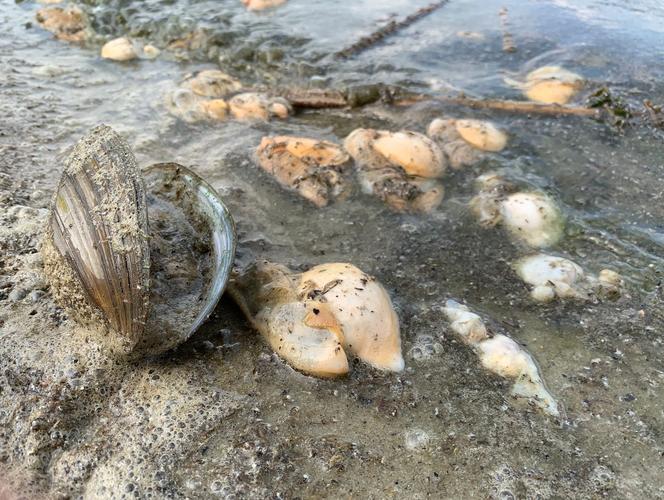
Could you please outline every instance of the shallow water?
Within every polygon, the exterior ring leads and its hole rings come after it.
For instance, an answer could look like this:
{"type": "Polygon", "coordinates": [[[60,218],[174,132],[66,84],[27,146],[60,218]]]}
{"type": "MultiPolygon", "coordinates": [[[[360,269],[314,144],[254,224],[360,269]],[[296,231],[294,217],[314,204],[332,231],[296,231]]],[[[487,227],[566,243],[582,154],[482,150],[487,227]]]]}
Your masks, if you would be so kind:
{"type": "MultiPolygon", "coordinates": [[[[119,64],[99,59],[97,43],[81,47],[57,41],[33,22],[37,3],[3,1],[0,16],[0,109],[5,117],[1,140],[3,172],[25,184],[3,203],[46,208],[68,147],[99,121],[112,126],[128,140],[142,166],[167,160],[189,165],[222,193],[238,224],[240,250],[302,269],[326,261],[349,261],[378,278],[391,293],[400,317],[407,370],[401,375],[383,375],[356,363],[348,379],[318,382],[295,372],[274,357],[259,336],[250,330],[229,299],[223,299],[213,319],[174,354],[144,362],[112,389],[113,403],[99,411],[109,420],[133,416],[135,399],[123,396],[144,373],[202,373],[192,384],[204,392],[206,383],[241,398],[237,411],[197,428],[190,440],[176,441],[163,477],[133,479],[119,444],[95,463],[116,467],[109,483],[92,468],[73,480],[63,457],[98,439],[99,416],[82,409],[63,444],[35,467],[22,449],[10,448],[19,431],[0,433],[0,464],[30,471],[52,489],[75,495],[146,494],[151,483],[156,497],[252,496],[257,497],[451,497],[542,498],[575,496],[664,497],[664,372],[661,280],[664,269],[664,172],[661,132],[638,122],[624,130],[590,119],[476,112],[429,102],[406,108],[373,106],[367,109],[301,112],[287,121],[260,123],[187,124],[169,115],[163,101],[189,71],[218,66],[248,84],[343,87],[366,82],[398,84],[417,91],[461,90],[477,97],[520,98],[502,79],[548,64],[560,64],[588,79],[580,103],[592,89],[605,85],[635,107],[644,99],[664,103],[664,7],[659,1],[485,1],[455,0],[377,46],[345,61],[333,54],[396,15],[398,19],[429,2],[408,0],[336,2],[290,0],[284,7],[264,13],[246,13],[238,1],[81,1],[101,39],[127,33],[161,45],[198,27],[207,30],[205,47],[177,56],[164,51],[158,59],[119,64]],[[424,131],[434,117],[489,117],[511,133],[509,149],[468,170],[445,176],[445,202],[430,216],[396,214],[358,189],[348,199],[320,210],[282,189],[253,163],[252,151],[266,134],[297,134],[339,141],[358,126],[424,131]],[[490,169],[498,169],[515,182],[544,189],[559,201],[567,218],[566,237],[552,251],[570,257],[591,272],[611,268],[624,275],[629,292],[620,300],[591,304],[559,302],[537,307],[509,266],[524,252],[499,229],[482,230],[466,209],[475,176],[490,169]],[[463,301],[528,348],[538,362],[548,386],[565,407],[566,419],[552,419],[510,397],[508,383],[483,371],[473,354],[451,333],[440,307],[451,297],[463,301]],[[507,6],[516,52],[503,53],[499,11],[507,6]],[[111,490],[81,490],[90,477],[111,490]],[[479,32],[479,40],[458,35],[461,31],[479,32]]],[[[11,346],[21,346],[23,334],[38,351],[39,335],[15,325],[34,306],[9,302],[6,292],[2,304],[4,363],[55,372],[60,361],[7,361],[11,346]]],[[[184,415],[208,403],[183,393],[167,393],[184,415]]],[[[2,272],[11,282],[13,259],[31,245],[8,249],[2,272]]],[[[0,420],[8,428],[15,425],[18,409],[5,408],[0,420]]],[[[121,430],[129,443],[151,429],[121,430]]],[[[153,461],[162,456],[144,445],[153,461]]]]}

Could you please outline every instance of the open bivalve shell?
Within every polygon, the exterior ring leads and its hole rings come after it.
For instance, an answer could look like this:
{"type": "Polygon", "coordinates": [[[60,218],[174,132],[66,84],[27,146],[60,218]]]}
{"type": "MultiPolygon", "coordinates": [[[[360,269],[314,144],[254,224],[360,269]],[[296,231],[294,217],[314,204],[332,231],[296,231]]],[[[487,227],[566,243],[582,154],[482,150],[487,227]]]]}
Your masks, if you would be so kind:
{"type": "Polygon", "coordinates": [[[213,310],[224,288],[230,272],[235,250],[235,232],[232,218],[214,189],[185,167],[173,164],[156,165],[147,170],[148,193],[133,154],[127,144],[108,126],[98,126],[75,146],[68,160],[56,194],[42,247],[45,271],[55,298],[77,322],[94,331],[114,350],[125,352],[144,350],[156,353],[173,347],[190,336],[213,310]]]}

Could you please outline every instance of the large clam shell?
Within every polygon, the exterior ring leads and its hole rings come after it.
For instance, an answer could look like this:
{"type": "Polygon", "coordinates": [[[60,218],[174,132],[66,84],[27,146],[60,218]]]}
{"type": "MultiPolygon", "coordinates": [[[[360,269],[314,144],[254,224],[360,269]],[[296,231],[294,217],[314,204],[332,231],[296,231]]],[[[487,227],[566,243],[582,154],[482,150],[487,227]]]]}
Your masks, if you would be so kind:
{"type": "Polygon", "coordinates": [[[209,184],[187,168],[171,163],[153,165],[144,172],[148,190],[131,151],[125,142],[107,126],[101,126],[94,129],[76,145],[68,160],[55,199],[43,246],[44,266],[55,297],[78,322],[99,331],[112,348],[154,354],[176,346],[194,333],[213,311],[225,288],[234,258],[236,237],[233,219],[217,193],[209,184]]]}
{"type": "Polygon", "coordinates": [[[148,224],[145,188],[134,156],[127,144],[108,126],[98,126],[77,143],[67,161],[55,198],[43,245],[45,270],[51,281],[53,293],[58,301],[83,323],[98,324],[104,321],[127,342],[133,345],[144,330],[148,312],[150,258],[148,240],[148,224]]]}

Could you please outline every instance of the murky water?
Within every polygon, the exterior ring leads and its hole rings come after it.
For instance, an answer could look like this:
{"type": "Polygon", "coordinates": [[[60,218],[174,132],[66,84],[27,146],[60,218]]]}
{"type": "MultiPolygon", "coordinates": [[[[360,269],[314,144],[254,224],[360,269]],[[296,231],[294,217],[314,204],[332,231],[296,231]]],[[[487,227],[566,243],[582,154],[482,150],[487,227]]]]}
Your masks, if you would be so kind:
{"type": "MultiPolygon", "coordinates": [[[[285,6],[263,13],[246,12],[239,1],[81,1],[101,39],[127,34],[164,46],[194,30],[205,30],[203,46],[178,57],[166,51],[157,59],[120,64],[100,59],[95,42],[82,47],[59,42],[33,22],[37,3],[3,1],[0,16],[0,99],[7,119],[0,143],[17,161],[2,166],[9,175],[49,194],[56,184],[65,150],[92,126],[103,121],[128,139],[142,166],[169,160],[191,166],[223,194],[237,222],[241,249],[301,269],[326,261],[349,261],[377,277],[389,290],[400,315],[407,369],[402,375],[382,375],[356,363],[348,379],[321,382],[298,374],[273,357],[264,342],[245,323],[229,299],[223,299],[212,321],[170,358],[148,362],[152,370],[171,363],[212,373],[217,386],[249,398],[245,409],[205,434],[205,444],[191,449],[167,472],[169,487],[160,494],[173,497],[221,495],[303,497],[453,497],[542,498],[575,496],[664,497],[664,369],[661,282],[664,271],[664,172],[662,132],[640,123],[620,130],[604,122],[572,117],[546,117],[473,111],[429,102],[406,108],[379,107],[302,112],[284,122],[187,124],[168,114],[163,101],[189,71],[217,66],[249,85],[343,86],[369,82],[398,84],[416,91],[463,91],[472,96],[520,99],[518,91],[503,84],[503,75],[518,75],[545,64],[559,64],[584,76],[588,81],[580,103],[592,89],[605,85],[636,108],[644,99],[664,103],[664,4],[658,1],[487,1],[455,0],[381,44],[347,60],[334,59],[334,53],[396,16],[400,18],[428,3],[403,0],[338,2],[290,0],[285,6]],[[507,152],[445,177],[446,199],[431,215],[396,214],[357,188],[350,198],[319,210],[285,190],[253,163],[252,152],[265,134],[295,134],[339,141],[359,126],[422,131],[439,115],[491,118],[511,133],[507,152]],[[481,230],[466,209],[475,176],[490,169],[497,169],[516,182],[546,190],[559,201],[567,219],[566,237],[553,249],[593,272],[609,267],[624,275],[629,292],[620,300],[591,304],[560,302],[536,307],[509,265],[524,252],[499,229],[481,230]],[[472,353],[450,331],[440,308],[449,296],[464,301],[525,346],[538,361],[550,389],[565,406],[566,418],[558,422],[511,398],[506,382],[483,371],[472,353]],[[507,7],[516,53],[502,52],[500,8],[507,7]],[[32,135],[23,139],[13,135],[17,129],[32,135]],[[481,36],[459,36],[466,30],[481,36]]],[[[63,481],[55,466],[43,472],[63,481]]]]}

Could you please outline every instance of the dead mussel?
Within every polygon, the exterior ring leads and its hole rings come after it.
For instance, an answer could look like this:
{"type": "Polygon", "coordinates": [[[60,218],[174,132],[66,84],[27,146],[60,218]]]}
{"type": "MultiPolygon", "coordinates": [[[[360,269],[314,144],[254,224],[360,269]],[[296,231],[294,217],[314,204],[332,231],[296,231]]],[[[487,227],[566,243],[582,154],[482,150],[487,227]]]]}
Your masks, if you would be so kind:
{"type": "Polygon", "coordinates": [[[75,146],[68,159],[55,196],[42,247],[45,271],[55,298],[77,322],[100,336],[111,349],[121,352],[158,353],[176,346],[194,333],[212,312],[225,288],[234,258],[236,239],[233,219],[219,196],[209,184],[187,168],[173,163],[155,164],[141,173],[131,149],[111,128],[103,125],[95,128],[75,146]]]}

